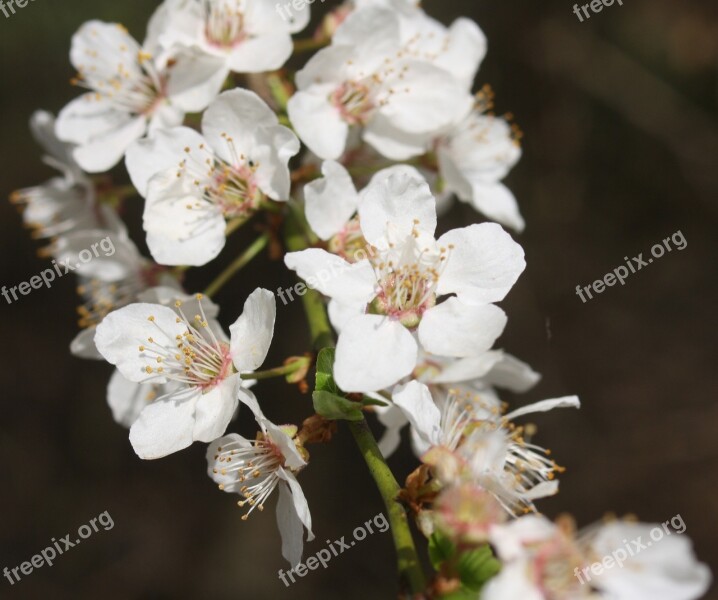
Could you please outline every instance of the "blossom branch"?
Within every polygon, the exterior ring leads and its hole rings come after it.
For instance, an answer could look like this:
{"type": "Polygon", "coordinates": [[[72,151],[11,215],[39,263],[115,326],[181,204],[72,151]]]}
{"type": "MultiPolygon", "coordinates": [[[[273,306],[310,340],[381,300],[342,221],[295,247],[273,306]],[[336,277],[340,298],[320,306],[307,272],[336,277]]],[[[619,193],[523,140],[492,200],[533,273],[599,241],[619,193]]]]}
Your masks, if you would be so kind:
{"type": "Polygon", "coordinates": [[[255,258],[267,245],[269,241],[269,234],[263,234],[243,253],[238,257],[207,287],[204,293],[211,298],[214,295],[240,270],[255,258]]]}
{"type": "Polygon", "coordinates": [[[425,588],[425,581],[409,526],[405,508],[396,500],[400,491],[400,487],[383,457],[373,435],[368,426],[366,420],[349,422],[350,429],[381,495],[386,508],[398,557],[398,567],[400,575],[408,584],[412,594],[420,594],[425,588]]]}

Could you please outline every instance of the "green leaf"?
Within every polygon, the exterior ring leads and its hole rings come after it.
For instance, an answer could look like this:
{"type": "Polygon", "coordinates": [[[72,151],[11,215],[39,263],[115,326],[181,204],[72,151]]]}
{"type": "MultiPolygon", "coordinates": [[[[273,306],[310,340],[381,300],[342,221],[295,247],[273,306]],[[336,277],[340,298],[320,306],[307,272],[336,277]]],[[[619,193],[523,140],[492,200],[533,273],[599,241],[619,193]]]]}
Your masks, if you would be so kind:
{"type": "Polygon", "coordinates": [[[385,401],[377,399],[364,395],[362,399],[362,406],[380,406],[384,407],[389,406],[389,403],[385,401]]]}
{"type": "Polygon", "coordinates": [[[317,357],[316,368],[316,376],[315,389],[318,391],[327,391],[336,394],[340,391],[333,378],[333,365],[335,358],[335,348],[324,348],[319,353],[317,357]]]}
{"type": "Polygon", "coordinates": [[[455,553],[456,549],[454,544],[449,537],[438,531],[435,531],[429,539],[428,550],[430,561],[435,570],[439,570],[442,563],[443,563],[452,558],[455,553]]]}
{"type": "Polygon", "coordinates": [[[478,591],[486,582],[498,573],[501,567],[501,563],[495,558],[490,547],[487,545],[481,547],[461,554],[458,561],[458,571],[462,584],[467,588],[474,591],[478,591]]]}
{"type": "Polygon", "coordinates": [[[441,600],[476,600],[477,596],[476,592],[463,588],[460,589],[441,596],[441,600]]]}
{"type": "Polygon", "coordinates": [[[324,390],[317,390],[312,394],[314,408],[315,412],[326,419],[333,420],[338,420],[361,421],[364,417],[361,409],[361,405],[324,390]]]}

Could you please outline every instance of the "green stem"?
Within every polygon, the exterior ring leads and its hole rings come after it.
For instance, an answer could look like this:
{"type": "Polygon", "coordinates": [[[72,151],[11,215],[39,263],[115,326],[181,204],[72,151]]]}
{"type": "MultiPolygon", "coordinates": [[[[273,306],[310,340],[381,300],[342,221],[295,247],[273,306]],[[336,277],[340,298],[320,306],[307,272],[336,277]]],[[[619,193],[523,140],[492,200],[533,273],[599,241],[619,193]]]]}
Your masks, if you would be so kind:
{"type": "Polygon", "coordinates": [[[211,298],[240,270],[255,258],[267,245],[269,241],[269,235],[265,234],[256,239],[250,247],[249,247],[226,268],[206,289],[204,293],[211,298]]]}
{"type": "Polygon", "coordinates": [[[294,41],[294,52],[297,53],[319,49],[329,45],[329,42],[326,40],[304,39],[298,39],[294,41]]]}
{"type": "Polygon", "coordinates": [[[403,580],[407,583],[412,594],[421,594],[425,589],[426,583],[409,526],[405,509],[397,500],[397,495],[401,489],[384,459],[366,420],[349,422],[350,429],[381,495],[387,511],[394,542],[397,552],[399,573],[403,580]]]}
{"type": "MultiPolygon", "coordinates": [[[[400,487],[383,457],[372,433],[364,419],[358,422],[351,422],[349,426],[382,497],[387,510],[397,555],[400,578],[408,584],[412,594],[421,594],[425,589],[425,581],[404,508],[397,500],[400,487]]],[[[313,346],[317,350],[327,346],[334,346],[334,340],[323,299],[319,293],[310,289],[302,298],[311,333],[313,346]]],[[[309,244],[300,220],[301,211],[289,210],[285,228],[285,243],[289,251],[300,251],[307,248],[309,244]]]]}
{"type": "Polygon", "coordinates": [[[306,369],[309,363],[309,359],[305,360],[298,360],[282,366],[262,371],[258,371],[249,373],[242,373],[239,378],[246,380],[261,380],[290,375],[302,369],[306,369]]]}
{"type": "MultiPolygon", "coordinates": [[[[313,349],[317,351],[323,348],[335,345],[331,328],[321,294],[308,287],[306,293],[301,297],[309,326],[313,349]]],[[[300,251],[306,249],[309,245],[298,217],[294,211],[290,209],[286,222],[284,235],[286,247],[290,251],[300,251]]]]}

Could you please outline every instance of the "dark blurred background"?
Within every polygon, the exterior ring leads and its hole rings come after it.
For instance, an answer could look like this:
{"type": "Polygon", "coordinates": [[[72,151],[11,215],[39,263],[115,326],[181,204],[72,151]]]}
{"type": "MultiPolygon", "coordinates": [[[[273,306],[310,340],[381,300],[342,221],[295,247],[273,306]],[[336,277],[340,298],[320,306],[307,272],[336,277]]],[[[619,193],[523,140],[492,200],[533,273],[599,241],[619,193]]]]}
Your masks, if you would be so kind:
{"type": "MultiPolygon", "coordinates": [[[[544,374],[541,384],[514,403],[576,393],[583,401],[582,411],[556,411],[536,418],[539,444],[548,445],[567,468],[559,495],[539,505],[551,517],[568,510],[584,526],[609,512],[637,514],[644,521],[663,521],[681,513],[700,559],[718,566],[717,330],[718,139],[717,104],[718,5],[713,1],[625,0],[580,23],[569,1],[503,0],[426,0],[425,10],[447,23],[464,13],[478,21],[489,39],[489,53],[476,83],[493,85],[498,112],[512,111],[525,134],[524,157],[507,181],[518,198],[529,227],[518,239],[526,250],[529,267],[503,305],[511,319],[500,344],[544,374]],[[575,294],[575,285],[586,285],[680,229],[689,243],[584,305],[575,294]]],[[[69,277],[2,308],[2,378],[0,566],[12,568],[107,509],[116,524],[11,587],[3,577],[0,596],[12,598],[235,598],[358,599],[395,597],[394,556],[389,534],[376,534],[287,590],[275,574],[284,566],[272,509],[242,522],[233,497],[218,492],[207,476],[202,444],[156,462],[142,462],[133,454],[124,429],[114,423],[104,397],[111,366],[72,358],[67,347],[76,331],[74,285],[69,277]]],[[[73,73],[67,57],[72,32],[92,18],[123,22],[139,40],[155,2],[98,3],[87,0],[36,0],[7,20],[0,13],[0,196],[50,177],[25,124],[35,108],[57,111],[78,92],[67,83],[73,73]]],[[[383,510],[381,502],[347,430],[343,426],[331,446],[314,447],[311,466],[300,476],[313,513],[317,540],[305,549],[312,554],[383,510]]],[[[2,210],[1,284],[15,285],[47,267],[13,207],[4,201],[2,210]]],[[[247,269],[218,296],[225,325],[234,320],[246,295],[258,285],[273,289],[294,281],[280,265],[261,261],[247,269]]],[[[280,309],[269,366],[306,349],[306,331],[299,302],[280,309]]],[[[257,388],[269,418],[299,422],[310,414],[310,398],[270,381],[257,388]]],[[[247,231],[231,241],[218,263],[188,276],[189,289],[203,289],[224,262],[252,239],[247,231]]],[[[389,461],[401,480],[416,464],[406,446],[389,461]]],[[[141,202],[135,198],[125,214],[142,249],[141,202]]],[[[471,208],[460,206],[442,224],[447,228],[478,220],[471,208]]],[[[234,428],[249,435],[251,426],[245,420],[234,428]]],[[[314,4],[321,14],[335,3],[314,4]]]]}

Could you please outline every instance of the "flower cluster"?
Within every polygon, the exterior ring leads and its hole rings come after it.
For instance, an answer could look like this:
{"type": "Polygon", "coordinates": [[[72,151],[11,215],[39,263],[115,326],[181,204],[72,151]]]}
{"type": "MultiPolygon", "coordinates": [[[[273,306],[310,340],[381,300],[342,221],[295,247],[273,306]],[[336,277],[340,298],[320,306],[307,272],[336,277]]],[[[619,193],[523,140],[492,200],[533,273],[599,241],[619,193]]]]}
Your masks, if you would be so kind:
{"type": "Polygon", "coordinates": [[[110,236],[117,251],[78,270],[80,332],[69,348],[79,358],[104,359],[115,367],[106,396],[115,421],[129,429],[129,440],[140,459],[158,459],[198,443],[207,444],[208,476],[225,492],[238,495],[243,520],[264,509],[274,491],[283,555],[294,566],[301,561],[304,541],[314,539],[312,517],[297,476],[311,461],[307,445],[330,442],[339,421],[348,420],[353,433],[387,457],[398,447],[406,427],[419,464],[397,497],[384,497],[389,507],[401,502],[427,538],[436,574],[425,586],[413,546],[402,549],[414,597],[481,598],[487,600],[597,598],[698,598],[711,578],[684,538],[586,586],[574,576],[613,538],[638,525],[618,521],[576,535],[565,522],[553,523],[538,513],[536,501],[558,493],[558,477],[564,470],[544,447],[533,442],[536,427],[519,422],[525,415],[581,405],[576,396],[545,400],[510,410],[499,391],[526,392],[540,379],[530,366],[495,346],[508,321],[499,306],[526,267],[523,249],[503,227],[521,232],[525,225],[515,197],[502,181],[521,157],[520,131],[509,116],[496,116],[490,87],[473,93],[474,80],[487,51],[487,39],[477,24],[463,17],[446,27],[411,0],[349,0],[327,15],[311,39],[292,40],[310,21],[308,5],[284,20],[265,0],[164,0],[152,17],[141,45],[121,25],[89,20],[73,36],[70,59],[78,74],[72,82],[87,91],[54,116],[37,111],[30,127],[60,176],[12,195],[36,236],[50,241],[41,252],[60,260],[71,258],[94,240],[110,236]],[[288,358],[281,366],[262,370],[275,331],[275,295],[258,286],[226,334],[213,298],[225,282],[266,248],[282,249],[284,265],[308,283],[313,300],[306,303],[316,354],[288,358]],[[301,426],[270,422],[252,390],[268,377],[282,377],[307,392],[306,376],[313,358],[317,358],[313,410],[301,426]],[[221,258],[227,237],[250,221],[262,235],[200,294],[184,289],[184,273],[221,258]],[[440,220],[453,197],[474,207],[487,221],[444,232],[440,220]],[[141,256],[119,214],[126,202],[144,202],[142,225],[151,258],[141,256]],[[257,424],[254,438],[227,432],[240,414],[243,421],[257,424]],[[366,442],[366,416],[373,415],[384,429],[381,440],[366,442]],[[117,186],[107,172],[123,161],[132,185],[117,186]],[[317,50],[294,75],[285,64],[306,50],[317,50]]]}

